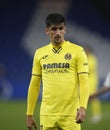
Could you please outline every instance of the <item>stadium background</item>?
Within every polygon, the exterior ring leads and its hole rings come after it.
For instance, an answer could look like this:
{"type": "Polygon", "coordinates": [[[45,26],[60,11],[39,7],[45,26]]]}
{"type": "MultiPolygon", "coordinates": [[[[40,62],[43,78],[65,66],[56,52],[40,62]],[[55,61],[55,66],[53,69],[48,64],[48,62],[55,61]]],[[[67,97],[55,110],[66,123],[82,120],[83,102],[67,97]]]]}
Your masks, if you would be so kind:
{"type": "Polygon", "coordinates": [[[101,1],[97,0],[98,1],[92,0],[83,0],[79,1],[75,0],[67,0],[69,1],[63,0],[59,1],[57,0],[53,1],[49,0],[22,0],[24,1],[19,0],[13,1],[15,0],[1,0],[0,3],[0,63],[4,63],[7,68],[8,72],[8,77],[11,82],[13,86],[13,98],[26,98],[27,90],[31,74],[32,60],[35,49],[43,45],[48,43],[48,36],[46,36],[44,28],[46,27],[44,21],[47,14],[51,12],[59,12],[63,14],[67,19],[67,33],[65,38],[70,40],[78,44],[88,43],[92,46],[98,58],[99,62],[99,71],[98,69],[100,79],[100,83],[102,82],[110,68],[110,30],[110,0],[101,1]]]}
{"type": "MultiPolygon", "coordinates": [[[[53,12],[59,12],[63,14],[67,19],[67,33],[65,38],[82,45],[86,43],[90,44],[94,50],[94,51],[98,58],[99,62],[99,66],[98,70],[100,79],[100,88],[102,84],[105,77],[107,73],[110,69],[110,16],[109,11],[110,13],[110,1],[108,0],[75,0],[16,0],[1,0],[0,3],[0,63],[5,64],[8,74],[6,78],[11,82],[13,89],[12,97],[11,98],[12,100],[8,102],[6,100],[5,102],[0,100],[0,129],[6,130],[7,129],[11,130],[26,129],[25,122],[26,100],[27,90],[31,75],[31,71],[33,56],[35,49],[49,42],[48,36],[46,36],[44,28],[46,27],[44,21],[47,14],[53,12]]],[[[89,124],[88,117],[90,116],[90,112],[83,127],[85,130],[90,129],[88,130],[98,129],[102,130],[104,129],[109,130],[110,128],[109,122],[110,118],[109,113],[110,104],[109,104],[108,100],[110,100],[110,92],[105,95],[101,98],[105,100],[102,103],[102,107],[104,115],[104,119],[101,123],[94,125],[89,124]]],[[[38,120],[38,114],[36,111],[35,114],[38,120]]]]}

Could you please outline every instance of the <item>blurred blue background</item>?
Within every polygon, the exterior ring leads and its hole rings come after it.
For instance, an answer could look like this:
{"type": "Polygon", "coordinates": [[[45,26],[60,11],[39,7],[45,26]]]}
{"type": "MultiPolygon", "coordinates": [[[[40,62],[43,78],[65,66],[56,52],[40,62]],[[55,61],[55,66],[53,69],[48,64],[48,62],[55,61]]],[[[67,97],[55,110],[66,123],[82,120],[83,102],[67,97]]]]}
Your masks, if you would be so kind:
{"type": "MultiPolygon", "coordinates": [[[[74,0],[60,0],[62,1],[54,0],[25,0],[15,0],[17,1],[11,0],[1,0],[0,3],[0,64],[4,65],[6,69],[7,73],[5,78],[9,80],[12,85],[13,89],[11,99],[25,99],[27,95],[27,91],[31,75],[31,70],[32,66],[33,56],[35,49],[48,43],[49,41],[48,37],[45,33],[45,18],[49,13],[56,12],[62,13],[67,19],[67,33],[65,38],[74,42],[78,44],[88,43],[92,46],[98,58],[99,62],[99,72],[98,70],[100,81],[100,87],[102,84],[105,77],[107,73],[110,69],[110,12],[110,0],[81,0],[80,1],[74,0]]],[[[108,100],[110,94],[107,94],[106,97],[108,100]]]]}

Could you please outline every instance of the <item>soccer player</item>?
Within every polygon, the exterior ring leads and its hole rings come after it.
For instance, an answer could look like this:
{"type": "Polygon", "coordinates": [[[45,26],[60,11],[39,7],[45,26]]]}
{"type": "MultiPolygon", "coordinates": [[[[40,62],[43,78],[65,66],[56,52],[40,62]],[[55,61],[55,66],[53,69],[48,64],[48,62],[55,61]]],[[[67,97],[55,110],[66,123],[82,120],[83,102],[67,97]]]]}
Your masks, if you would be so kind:
{"type": "MultiPolygon", "coordinates": [[[[99,82],[98,74],[97,70],[98,72],[97,67],[98,69],[98,61],[96,56],[93,51],[93,50],[90,45],[85,44],[87,45],[85,45],[85,50],[87,55],[89,68],[89,76],[90,90],[89,88],[90,94],[96,93],[95,92],[97,91],[99,82]]],[[[97,98],[93,98],[95,99],[91,101],[89,105],[90,106],[92,115],[91,120],[92,123],[97,123],[101,121],[102,117],[101,107],[101,103],[99,99],[97,98]]]]}
{"type": "Polygon", "coordinates": [[[101,95],[105,93],[110,91],[110,73],[109,71],[104,82],[103,87],[96,92],[90,95],[89,99],[91,100],[92,99],[96,98],[96,97],[101,95]]]}
{"type": "Polygon", "coordinates": [[[56,13],[51,13],[53,14],[49,14],[46,18],[46,34],[49,35],[50,39],[50,44],[47,45],[36,50],[33,62],[32,75],[28,91],[27,106],[27,119],[26,123],[29,130],[33,130],[33,128],[37,130],[37,126],[35,121],[33,117],[33,114],[35,107],[36,102],[38,98],[40,86],[40,82],[42,78],[43,87],[42,98],[42,99],[40,111],[40,129],[45,130],[80,130],[80,125],[84,120],[86,115],[86,111],[89,95],[89,83],[88,74],[89,72],[88,67],[88,63],[86,54],[83,48],[82,47],[70,42],[65,40],[64,36],[66,32],[66,22],[64,17],[60,14],[56,13]]]}

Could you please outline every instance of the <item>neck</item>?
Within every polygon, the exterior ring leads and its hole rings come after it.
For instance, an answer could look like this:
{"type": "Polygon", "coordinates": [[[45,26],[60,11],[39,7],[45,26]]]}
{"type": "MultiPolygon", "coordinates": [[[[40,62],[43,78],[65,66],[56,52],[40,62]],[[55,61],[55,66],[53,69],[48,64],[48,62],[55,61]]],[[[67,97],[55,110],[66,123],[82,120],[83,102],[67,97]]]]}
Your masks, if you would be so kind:
{"type": "Polygon", "coordinates": [[[56,43],[52,42],[52,45],[56,47],[58,47],[62,45],[64,41],[60,42],[62,43],[56,43]]]}

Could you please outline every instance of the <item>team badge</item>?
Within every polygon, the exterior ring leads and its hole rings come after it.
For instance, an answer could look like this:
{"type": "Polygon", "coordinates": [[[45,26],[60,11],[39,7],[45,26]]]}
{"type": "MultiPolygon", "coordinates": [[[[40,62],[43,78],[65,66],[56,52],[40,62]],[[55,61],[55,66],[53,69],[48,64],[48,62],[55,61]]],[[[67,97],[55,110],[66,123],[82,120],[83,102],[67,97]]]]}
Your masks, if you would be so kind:
{"type": "Polygon", "coordinates": [[[49,56],[47,55],[45,55],[41,58],[44,59],[45,59],[49,56]]]}
{"type": "Polygon", "coordinates": [[[64,58],[67,60],[69,60],[73,57],[72,56],[70,53],[66,53],[68,54],[65,54],[64,58]]]}

